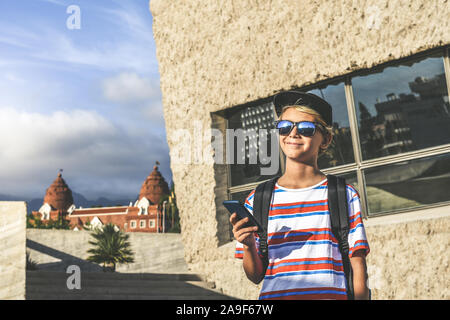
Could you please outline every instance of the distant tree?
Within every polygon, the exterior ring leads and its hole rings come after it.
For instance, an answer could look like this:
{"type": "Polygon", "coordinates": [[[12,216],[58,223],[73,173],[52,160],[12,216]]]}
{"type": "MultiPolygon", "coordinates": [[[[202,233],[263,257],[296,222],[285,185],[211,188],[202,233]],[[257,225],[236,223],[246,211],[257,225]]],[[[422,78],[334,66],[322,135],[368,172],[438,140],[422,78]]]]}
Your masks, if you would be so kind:
{"type": "Polygon", "coordinates": [[[61,214],[56,221],[49,220],[51,221],[51,229],[57,229],[70,230],[70,221],[63,216],[61,214]]]}
{"type": "Polygon", "coordinates": [[[87,218],[83,226],[83,229],[86,230],[91,230],[92,228],[92,224],[91,226],[90,220],[91,219],[87,218]]]}
{"type": "Polygon", "coordinates": [[[95,246],[87,251],[90,255],[86,260],[97,263],[103,264],[103,271],[110,271],[114,272],[117,264],[130,263],[134,263],[134,254],[130,247],[132,247],[129,241],[129,235],[125,233],[110,223],[100,228],[95,228],[91,235],[95,239],[88,242],[90,244],[95,246]]]}
{"type": "Polygon", "coordinates": [[[33,216],[35,215],[29,214],[31,215],[27,215],[26,220],[26,227],[29,228],[37,228],[38,220],[40,221],[40,218],[33,216]]]}
{"type": "Polygon", "coordinates": [[[48,220],[42,220],[40,216],[28,215],[27,218],[27,228],[49,229],[57,229],[70,230],[70,221],[64,217],[63,216],[59,216],[57,220],[50,219],[48,220]]]}
{"type": "Polygon", "coordinates": [[[170,194],[168,195],[163,195],[160,200],[159,203],[161,207],[163,203],[163,202],[167,200],[167,203],[165,207],[165,215],[168,219],[170,222],[170,228],[168,228],[168,232],[176,233],[180,233],[181,231],[180,221],[179,217],[179,213],[176,202],[176,198],[175,194],[174,183],[171,183],[170,194]]]}

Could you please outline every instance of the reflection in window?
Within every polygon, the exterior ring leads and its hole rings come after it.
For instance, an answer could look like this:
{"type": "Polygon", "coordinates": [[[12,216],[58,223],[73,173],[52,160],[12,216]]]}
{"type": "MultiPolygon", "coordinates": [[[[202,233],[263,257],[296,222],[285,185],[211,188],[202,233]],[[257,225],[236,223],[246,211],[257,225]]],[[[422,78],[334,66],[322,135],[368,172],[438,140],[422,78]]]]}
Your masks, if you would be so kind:
{"type": "Polygon", "coordinates": [[[445,154],[439,156],[429,157],[421,159],[403,162],[386,166],[368,169],[364,171],[368,201],[369,214],[372,214],[414,207],[429,204],[450,201],[450,195],[449,191],[450,183],[450,154],[445,154]]]}
{"type": "Polygon", "coordinates": [[[335,175],[346,179],[346,184],[349,184],[354,187],[354,188],[360,195],[359,187],[357,179],[357,175],[356,171],[351,171],[353,172],[350,172],[342,174],[335,175]]]}
{"type": "Polygon", "coordinates": [[[231,199],[233,200],[237,200],[244,204],[245,200],[250,193],[253,189],[252,190],[242,191],[243,192],[238,192],[231,194],[231,199]]]}
{"type": "Polygon", "coordinates": [[[259,154],[259,148],[260,144],[259,135],[260,130],[268,130],[267,143],[268,149],[267,154],[270,158],[271,154],[270,146],[271,136],[269,130],[273,128],[273,124],[275,120],[273,104],[271,102],[255,106],[246,107],[238,109],[234,112],[232,116],[228,118],[228,129],[234,129],[237,134],[238,129],[242,130],[245,142],[242,146],[239,145],[238,138],[235,138],[234,145],[234,155],[233,164],[230,165],[231,177],[231,185],[233,186],[265,180],[271,178],[271,176],[261,175],[260,167],[270,167],[270,163],[266,165],[261,165],[261,160],[266,163],[271,159],[262,159],[257,158],[257,164],[252,164],[250,160],[250,152],[257,155],[259,154]]]}
{"type": "Polygon", "coordinates": [[[329,85],[324,88],[307,91],[324,99],[332,106],[333,116],[333,130],[334,134],[333,141],[325,153],[320,156],[318,160],[318,166],[322,169],[333,167],[354,162],[354,155],[352,146],[352,142],[350,130],[345,93],[345,87],[343,82],[337,85],[329,85]]]}
{"type": "Polygon", "coordinates": [[[431,57],[408,66],[404,65],[385,68],[382,72],[365,76],[353,77],[352,82],[363,159],[369,159],[401,153],[444,144],[450,143],[450,107],[442,57],[431,57]]]}

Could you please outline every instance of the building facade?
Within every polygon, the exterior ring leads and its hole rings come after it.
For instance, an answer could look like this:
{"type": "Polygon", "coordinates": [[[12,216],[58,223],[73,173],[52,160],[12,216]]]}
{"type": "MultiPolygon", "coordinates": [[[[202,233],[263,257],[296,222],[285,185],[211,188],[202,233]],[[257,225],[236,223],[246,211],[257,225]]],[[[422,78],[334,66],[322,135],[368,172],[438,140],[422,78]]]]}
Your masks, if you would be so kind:
{"type": "Polygon", "coordinates": [[[71,229],[76,231],[86,228],[95,228],[110,223],[115,225],[125,232],[148,232],[157,233],[164,232],[169,228],[166,228],[167,217],[165,217],[164,203],[160,204],[161,197],[169,194],[169,189],[167,184],[156,166],[143,183],[140,193],[136,201],[126,206],[91,208],[77,208],[73,201],[72,192],[59,172],[55,180],[47,190],[42,207],[36,212],[31,213],[39,217],[44,222],[50,219],[55,220],[61,217],[69,220],[71,229]]]}
{"type": "Polygon", "coordinates": [[[319,160],[319,166],[324,173],[344,176],[361,194],[364,220],[371,248],[367,263],[375,298],[450,299],[448,250],[450,245],[450,108],[449,104],[450,64],[449,56],[450,30],[449,20],[450,6],[447,1],[375,1],[367,0],[337,1],[257,1],[251,0],[216,2],[153,0],[149,4],[153,17],[153,32],[156,43],[167,135],[171,157],[171,167],[176,188],[187,262],[193,270],[206,274],[229,294],[244,298],[256,298],[259,288],[244,277],[241,261],[233,261],[234,242],[231,236],[228,211],[221,204],[226,199],[244,199],[257,184],[283,172],[283,154],[279,153],[279,166],[270,167],[278,160],[270,154],[278,147],[268,144],[265,155],[271,155],[270,163],[261,155],[257,163],[251,161],[249,150],[262,150],[260,145],[272,140],[270,134],[264,139],[258,135],[276,119],[271,100],[276,93],[293,88],[322,96],[333,106],[334,143],[319,160]],[[243,142],[227,139],[230,130],[244,133],[243,142]]]}

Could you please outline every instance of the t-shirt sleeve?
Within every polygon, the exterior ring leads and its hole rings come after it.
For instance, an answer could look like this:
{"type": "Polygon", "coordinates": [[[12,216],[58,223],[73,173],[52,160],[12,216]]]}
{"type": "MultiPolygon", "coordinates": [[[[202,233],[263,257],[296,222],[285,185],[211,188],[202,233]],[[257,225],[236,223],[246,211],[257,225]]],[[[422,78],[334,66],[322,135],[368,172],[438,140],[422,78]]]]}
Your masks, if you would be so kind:
{"type": "MultiPolygon", "coordinates": [[[[254,190],[250,192],[250,193],[247,197],[244,203],[244,205],[251,214],[253,214],[253,203],[255,190],[254,190]]],[[[243,244],[237,241],[236,240],[235,257],[235,258],[242,259],[243,259],[243,244]]],[[[259,253],[259,238],[257,234],[255,232],[255,238],[256,246],[259,253]]]]}
{"type": "Polygon", "coordinates": [[[363,250],[366,256],[370,251],[369,245],[368,243],[364,226],[362,219],[361,210],[361,205],[360,198],[358,193],[351,185],[347,185],[347,195],[349,203],[348,207],[349,209],[349,221],[350,227],[348,239],[349,247],[349,257],[351,258],[355,252],[359,250],[363,250]]]}

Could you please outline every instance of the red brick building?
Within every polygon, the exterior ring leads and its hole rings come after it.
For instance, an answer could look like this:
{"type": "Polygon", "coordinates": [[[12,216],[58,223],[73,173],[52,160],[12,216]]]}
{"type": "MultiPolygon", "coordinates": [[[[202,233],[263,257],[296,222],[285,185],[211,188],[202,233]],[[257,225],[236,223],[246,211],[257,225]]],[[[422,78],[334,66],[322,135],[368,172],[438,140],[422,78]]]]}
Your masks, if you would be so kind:
{"type": "Polygon", "coordinates": [[[51,219],[55,220],[62,216],[70,221],[71,229],[76,230],[80,230],[86,227],[96,227],[110,223],[115,225],[127,232],[165,232],[167,224],[163,211],[164,207],[159,203],[162,196],[169,194],[169,189],[167,184],[156,166],[144,182],[141,188],[138,198],[134,204],[132,202],[127,206],[92,208],[77,208],[73,202],[72,192],[62,177],[60,172],[56,179],[47,190],[42,207],[37,211],[31,213],[36,216],[40,216],[43,221],[51,219]]]}

